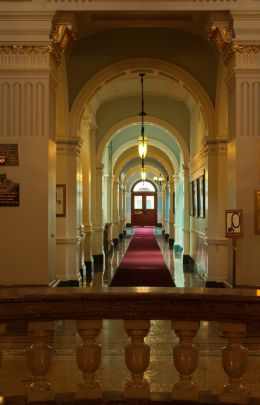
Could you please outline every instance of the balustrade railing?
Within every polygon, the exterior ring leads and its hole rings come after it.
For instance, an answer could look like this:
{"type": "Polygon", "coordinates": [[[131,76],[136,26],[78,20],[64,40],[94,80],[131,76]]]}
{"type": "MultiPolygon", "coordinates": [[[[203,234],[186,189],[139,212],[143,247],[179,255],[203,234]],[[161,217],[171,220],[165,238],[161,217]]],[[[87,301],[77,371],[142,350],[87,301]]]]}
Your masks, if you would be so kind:
{"type": "MultiPolygon", "coordinates": [[[[226,345],[222,350],[222,365],[226,376],[226,383],[218,396],[219,402],[240,403],[249,403],[250,395],[242,380],[246,372],[248,349],[242,345],[250,322],[258,323],[260,319],[260,303],[259,290],[184,288],[141,288],[60,288],[0,288],[0,334],[5,334],[7,323],[20,321],[27,322],[27,330],[31,343],[27,350],[27,362],[32,378],[27,388],[27,402],[52,401],[57,394],[53,389],[48,377],[52,359],[52,348],[50,343],[56,321],[65,320],[75,320],[76,329],[81,339],[75,354],[75,360],[83,378],[75,388],[74,395],[75,399],[84,399],[88,400],[99,399],[103,397],[102,382],[97,380],[95,375],[100,366],[102,358],[102,346],[96,340],[102,328],[102,322],[106,319],[120,319],[124,321],[124,329],[130,340],[125,349],[125,365],[129,372],[129,379],[126,383],[121,396],[126,399],[137,399],[150,400],[152,393],[149,383],[144,377],[145,371],[149,369],[150,357],[150,347],[145,342],[145,337],[149,334],[150,320],[171,320],[171,327],[180,341],[173,348],[173,366],[180,379],[172,386],[171,399],[181,401],[199,401],[201,390],[199,384],[195,384],[193,378],[199,363],[199,349],[193,340],[200,327],[200,321],[218,321],[219,331],[226,341],[226,345]]],[[[4,393],[4,389],[0,381],[0,391],[4,393]]]]}

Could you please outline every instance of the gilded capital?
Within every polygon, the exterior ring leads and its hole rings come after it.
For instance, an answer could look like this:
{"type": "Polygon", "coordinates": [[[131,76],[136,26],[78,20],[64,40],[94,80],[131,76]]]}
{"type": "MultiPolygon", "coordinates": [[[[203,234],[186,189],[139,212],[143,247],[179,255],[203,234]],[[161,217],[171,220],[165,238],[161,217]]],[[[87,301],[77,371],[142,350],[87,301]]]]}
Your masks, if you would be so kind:
{"type": "Polygon", "coordinates": [[[71,23],[57,23],[53,25],[53,28],[51,34],[51,38],[53,42],[58,48],[61,52],[63,52],[71,40],[75,39],[76,38],[75,34],[73,30],[73,27],[71,23]]]}

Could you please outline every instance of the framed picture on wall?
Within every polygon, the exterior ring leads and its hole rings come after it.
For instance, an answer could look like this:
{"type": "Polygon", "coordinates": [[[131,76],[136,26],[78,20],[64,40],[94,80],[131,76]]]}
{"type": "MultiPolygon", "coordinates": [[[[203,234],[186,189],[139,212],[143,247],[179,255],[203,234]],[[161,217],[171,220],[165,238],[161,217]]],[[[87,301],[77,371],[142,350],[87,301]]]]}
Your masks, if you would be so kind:
{"type": "Polygon", "coordinates": [[[201,218],[205,218],[205,174],[204,174],[199,177],[199,198],[200,216],[201,218]]]}
{"type": "Polygon", "coordinates": [[[200,209],[199,204],[199,180],[197,177],[197,179],[193,181],[194,185],[194,213],[195,217],[199,217],[199,213],[200,209]]]}
{"type": "Polygon", "coordinates": [[[189,185],[189,212],[190,216],[194,216],[194,199],[193,186],[193,182],[190,182],[189,185]]]}
{"type": "Polygon", "coordinates": [[[66,185],[64,184],[57,184],[56,187],[56,216],[59,217],[65,217],[66,215],[66,185]]]}

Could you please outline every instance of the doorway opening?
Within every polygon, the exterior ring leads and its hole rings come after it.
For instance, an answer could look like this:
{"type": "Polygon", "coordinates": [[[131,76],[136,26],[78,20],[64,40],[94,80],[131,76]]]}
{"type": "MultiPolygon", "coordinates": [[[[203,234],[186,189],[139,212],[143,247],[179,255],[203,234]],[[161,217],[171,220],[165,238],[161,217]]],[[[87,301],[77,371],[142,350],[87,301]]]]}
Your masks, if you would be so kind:
{"type": "Polygon", "coordinates": [[[152,182],[148,180],[144,181],[142,180],[135,183],[132,188],[131,195],[131,221],[134,226],[156,226],[157,220],[157,192],[156,188],[152,182]]]}

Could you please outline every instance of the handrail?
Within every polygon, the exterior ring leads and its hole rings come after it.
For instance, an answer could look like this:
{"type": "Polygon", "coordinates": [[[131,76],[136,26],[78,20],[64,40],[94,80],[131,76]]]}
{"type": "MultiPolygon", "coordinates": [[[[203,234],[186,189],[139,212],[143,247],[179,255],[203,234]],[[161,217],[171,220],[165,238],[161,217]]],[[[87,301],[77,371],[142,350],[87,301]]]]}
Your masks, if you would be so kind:
{"type": "Polygon", "coordinates": [[[74,288],[70,287],[60,288],[36,287],[12,287],[8,288],[0,288],[0,322],[19,320],[42,321],[46,320],[87,319],[154,319],[209,320],[240,322],[256,321],[260,319],[260,291],[251,289],[189,288],[167,288],[141,287],[119,288],[74,288]]]}

